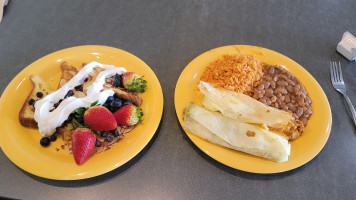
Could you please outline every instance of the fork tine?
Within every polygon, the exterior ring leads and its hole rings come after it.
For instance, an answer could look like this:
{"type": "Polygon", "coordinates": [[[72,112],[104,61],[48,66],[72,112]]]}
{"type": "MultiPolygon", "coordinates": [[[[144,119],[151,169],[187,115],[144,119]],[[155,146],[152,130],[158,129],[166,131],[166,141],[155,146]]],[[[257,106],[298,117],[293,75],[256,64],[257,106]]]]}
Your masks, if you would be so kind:
{"type": "Polygon", "coordinates": [[[334,75],[335,77],[333,67],[333,64],[330,60],[330,68],[331,80],[333,84],[334,82],[334,75]]]}
{"type": "Polygon", "coordinates": [[[339,62],[339,66],[338,67],[339,73],[339,77],[341,82],[344,82],[342,73],[340,61],[339,62]]]}
{"type": "Polygon", "coordinates": [[[334,80],[335,82],[339,82],[339,75],[336,62],[333,62],[333,66],[334,76],[334,80]]]}

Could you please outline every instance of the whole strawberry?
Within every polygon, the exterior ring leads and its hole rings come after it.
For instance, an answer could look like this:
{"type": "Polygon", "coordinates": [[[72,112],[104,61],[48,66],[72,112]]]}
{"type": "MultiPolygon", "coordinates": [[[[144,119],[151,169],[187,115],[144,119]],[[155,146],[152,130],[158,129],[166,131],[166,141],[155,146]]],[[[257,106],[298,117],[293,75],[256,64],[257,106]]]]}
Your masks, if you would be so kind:
{"type": "Polygon", "coordinates": [[[89,157],[91,154],[94,148],[96,140],[96,138],[90,130],[86,128],[77,128],[72,134],[72,152],[76,163],[79,165],[83,164],[89,157]]]}
{"type": "Polygon", "coordinates": [[[137,74],[133,72],[127,72],[122,75],[122,82],[125,88],[130,92],[140,92],[140,93],[144,92],[146,87],[147,81],[145,80],[137,74]]]}
{"type": "Polygon", "coordinates": [[[89,124],[89,128],[95,131],[107,131],[115,129],[117,127],[117,123],[114,116],[113,115],[106,107],[100,106],[93,106],[86,110],[84,114],[84,123],[89,124]]]}
{"type": "Polygon", "coordinates": [[[126,126],[131,126],[137,124],[141,119],[143,114],[141,109],[133,105],[125,105],[114,113],[114,116],[118,124],[126,126]]]}

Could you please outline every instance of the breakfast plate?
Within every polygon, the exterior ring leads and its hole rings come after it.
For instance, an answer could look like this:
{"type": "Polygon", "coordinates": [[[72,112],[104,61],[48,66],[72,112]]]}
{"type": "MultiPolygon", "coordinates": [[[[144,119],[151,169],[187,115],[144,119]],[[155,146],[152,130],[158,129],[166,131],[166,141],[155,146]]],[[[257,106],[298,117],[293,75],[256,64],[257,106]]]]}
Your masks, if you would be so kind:
{"type": "Polygon", "coordinates": [[[64,49],[53,53],[39,59],[31,64],[23,70],[12,80],[3,93],[0,100],[0,116],[2,120],[0,122],[0,144],[3,151],[12,162],[23,170],[40,177],[57,180],[75,180],[89,178],[103,174],[119,167],[126,163],[140,152],[148,143],[152,138],[158,127],[161,119],[163,108],[163,93],[159,82],[156,76],[149,66],[135,56],[125,51],[113,47],[90,45],[92,46],[81,46],[64,49]],[[60,64],[65,61],[74,66],[79,66],[83,63],[87,63],[94,61],[119,67],[125,67],[127,71],[134,71],[138,74],[143,75],[147,83],[147,89],[141,96],[143,100],[141,107],[144,114],[143,122],[135,127],[133,131],[126,135],[124,139],[114,145],[110,150],[94,155],[82,165],[77,165],[74,160],[72,155],[68,155],[61,147],[63,144],[61,139],[58,139],[47,148],[43,148],[40,144],[41,135],[38,130],[24,127],[19,124],[18,115],[22,105],[31,89],[31,84],[29,78],[29,74],[35,74],[41,76],[54,90],[57,86],[61,75],[60,64]]]}
{"type": "Polygon", "coordinates": [[[301,137],[294,141],[290,142],[291,146],[291,153],[288,161],[283,163],[275,162],[226,148],[209,142],[186,130],[185,131],[188,136],[195,145],[210,157],[221,163],[233,168],[244,171],[254,173],[269,174],[282,172],[298,168],[311,160],[320,152],[327,142],[330,133],[332,121],[330,106],[326,96],[319,84],[304,68],[294,61],[287,57],[274,51],[260,47],[243,45],[233,45],[231,46],[226,46],[210,50],[200,55],[188,64],[181,74],[176,85],[175,94],[175,106],[178,119],[182,126],[183,120],[183,112],[185,107],[191,102],[199,103],[201,99],[198,94],[197,87],[202,73],[208,64],[226,54],[234,54],[253,55],[258,59],[265,63],[272,65],[284,65],[288,70],[294,74],[305,87],[309,95],[313,102],[312,105],[313,112],[301,137]]]}

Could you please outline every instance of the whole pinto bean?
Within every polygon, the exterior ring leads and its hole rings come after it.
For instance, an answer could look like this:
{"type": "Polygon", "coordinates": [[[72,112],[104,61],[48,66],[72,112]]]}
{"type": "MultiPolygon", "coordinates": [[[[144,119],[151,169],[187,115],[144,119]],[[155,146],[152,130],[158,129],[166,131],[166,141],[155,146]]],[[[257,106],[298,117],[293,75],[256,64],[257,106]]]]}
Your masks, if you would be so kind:
{"type": "Polygon", "coordinates": [[[263,78],[267,81],[271,81],[272,80],[271,76],[267,75],[264,77],[263,78]]]}
{"type": "Polygon", "coordinates": [[[295,84],[292,80],[288,79],[285,81],[287,81],[289,85],[294,86],[295,86],[295,84]]]}
{"type": "Polygon", "coordinates": [[[273,75],[275,72],[275,68],[274,67],[270,67],[267,73],[273,75]]]}
{"type": "Polygon", "coordinates": [[[296,108],[292,103],[288,103],[287,105],[290,111],[291,110],[293,112],[297,111],[296,110],[296,108]]]}
{"type": "Polygon", "coordinates": [[[285,100],[285,96],[281,96],[280,98],[279,96],[279,100],[282,102],[286,101],[285,100]]]}
{"type": "Polygon", "coordinates": [[[271,99],[272,102],[276,102],[277,98],[276,96],[272,96],[271,99]]]}
{"type": "Polygon", "coordinates": [[[273,77],[273,81],[275,81],[275,83],[278,79],[278,75],[276,75],[273,77]]]}
{"type": "Polygon", "coordinates": [[[290,103],[290,96],[288,95],[285,96],[285,101],[286,103],[290,103]]]}
{"type": "Polygon", "coordinates": [[[263,82],[264,86],[265,89],[269,87],[270,86],[270,82],[266,81],[263,82]]]}
{"type": "Polygon", "coordinates": [[[289,93],[293,93],[293,86],[289,85],[286,87],[286,88],[289,93]]]}
{"type": "Polygon", "coordinates": [[[289,85],[288,84],[287,81],[282,80],[278,80],[280,81],[277,81],[277,85],[285,87],[289,85]]]}
{"type": "Polygon", "coordinates": [[[279,87],[275,90],[275,93],[279,94],[277,93],[283,94],[284,94],[284,95],[288,93],[287,90],[281,87],[279,87]]]}
{"type": "Polygon", "coordinates": [[[259,101],[265,104],[266,104],[267,100],[266,102],[266,98],[263,98],[259,99],[259,101]]]}
{"type": "Polygon", "coordinates": [[[270,82],[270,86],[273,88],[271,89],[275,89],[276,87],[276,82],[272,80],[268,81],[270,82]]]}
{"type": "Polygon", "coordinates": [[[307,124],[308,119],[304,117],[299,120],[304,124],[305,127],[307,124]]]}
{"type": "Polygon", "coordinates": [[[271,97],[273,96],[273,90],[271,89],[267,89],[263,91],[265,91],[265,96],[270,98],[271,97]]]}
{"type": "Polygon", "coordinates": [[[298,83],[296,86],[295,84],[294,91],[295,92],[300,90],[300,85],[298,83]]]}
{"type": "Polygon", "coordinates": [[[302,116],[303,112],[303,108],[302,107],[298,107],[297,112],[296,110],[296,114],[297,118],[300,118],[302,116]]]}
{"type": "Polygon", "coordinates": [[[309,115],[313,114],[312,113],[312,108],[309,106],[307,109],[306,113],[309,115]]]}
{"type": "Polygon", "coordinates": [[[288,106],[286,105],[281,105],[281,109],[286,110],[288,110],[288,106]]]}
{"type": "Polygon", "coordinates": [[[287,76],[284,74],[278,74],[277,77],[283,79],[284,80],[288,80],[287,76]]]}
{"type": "Polygon", "coordinates": [[[302,107],[305,105],[304,100],[304,98],[299,98],[298,101],[298,105],[302,107]]]}
{"type": "Polygon", "coordinates": [[[265,85],[261,83],[261,85],[260,83],[257,88],[260,92],[261,91],[265,88],[265,85]]]}

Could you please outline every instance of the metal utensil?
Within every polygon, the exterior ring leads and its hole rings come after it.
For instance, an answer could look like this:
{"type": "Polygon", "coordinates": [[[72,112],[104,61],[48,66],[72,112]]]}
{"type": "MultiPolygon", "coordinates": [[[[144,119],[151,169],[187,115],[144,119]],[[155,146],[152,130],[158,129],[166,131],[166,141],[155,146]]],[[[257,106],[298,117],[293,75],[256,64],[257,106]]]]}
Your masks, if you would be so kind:
{"type": "Polygon", "coordinates": [[[351,112],[355,126],[356,124],[356,112],[347,94],[346,93],[346,86],[345,86],[342,74],[341,65],[339,61],[338,66],[336,62],[330,62],[330,68],[331,78],[332,84],[335,89],[336,90],[343,95],[346,100],[351,112]]]}

